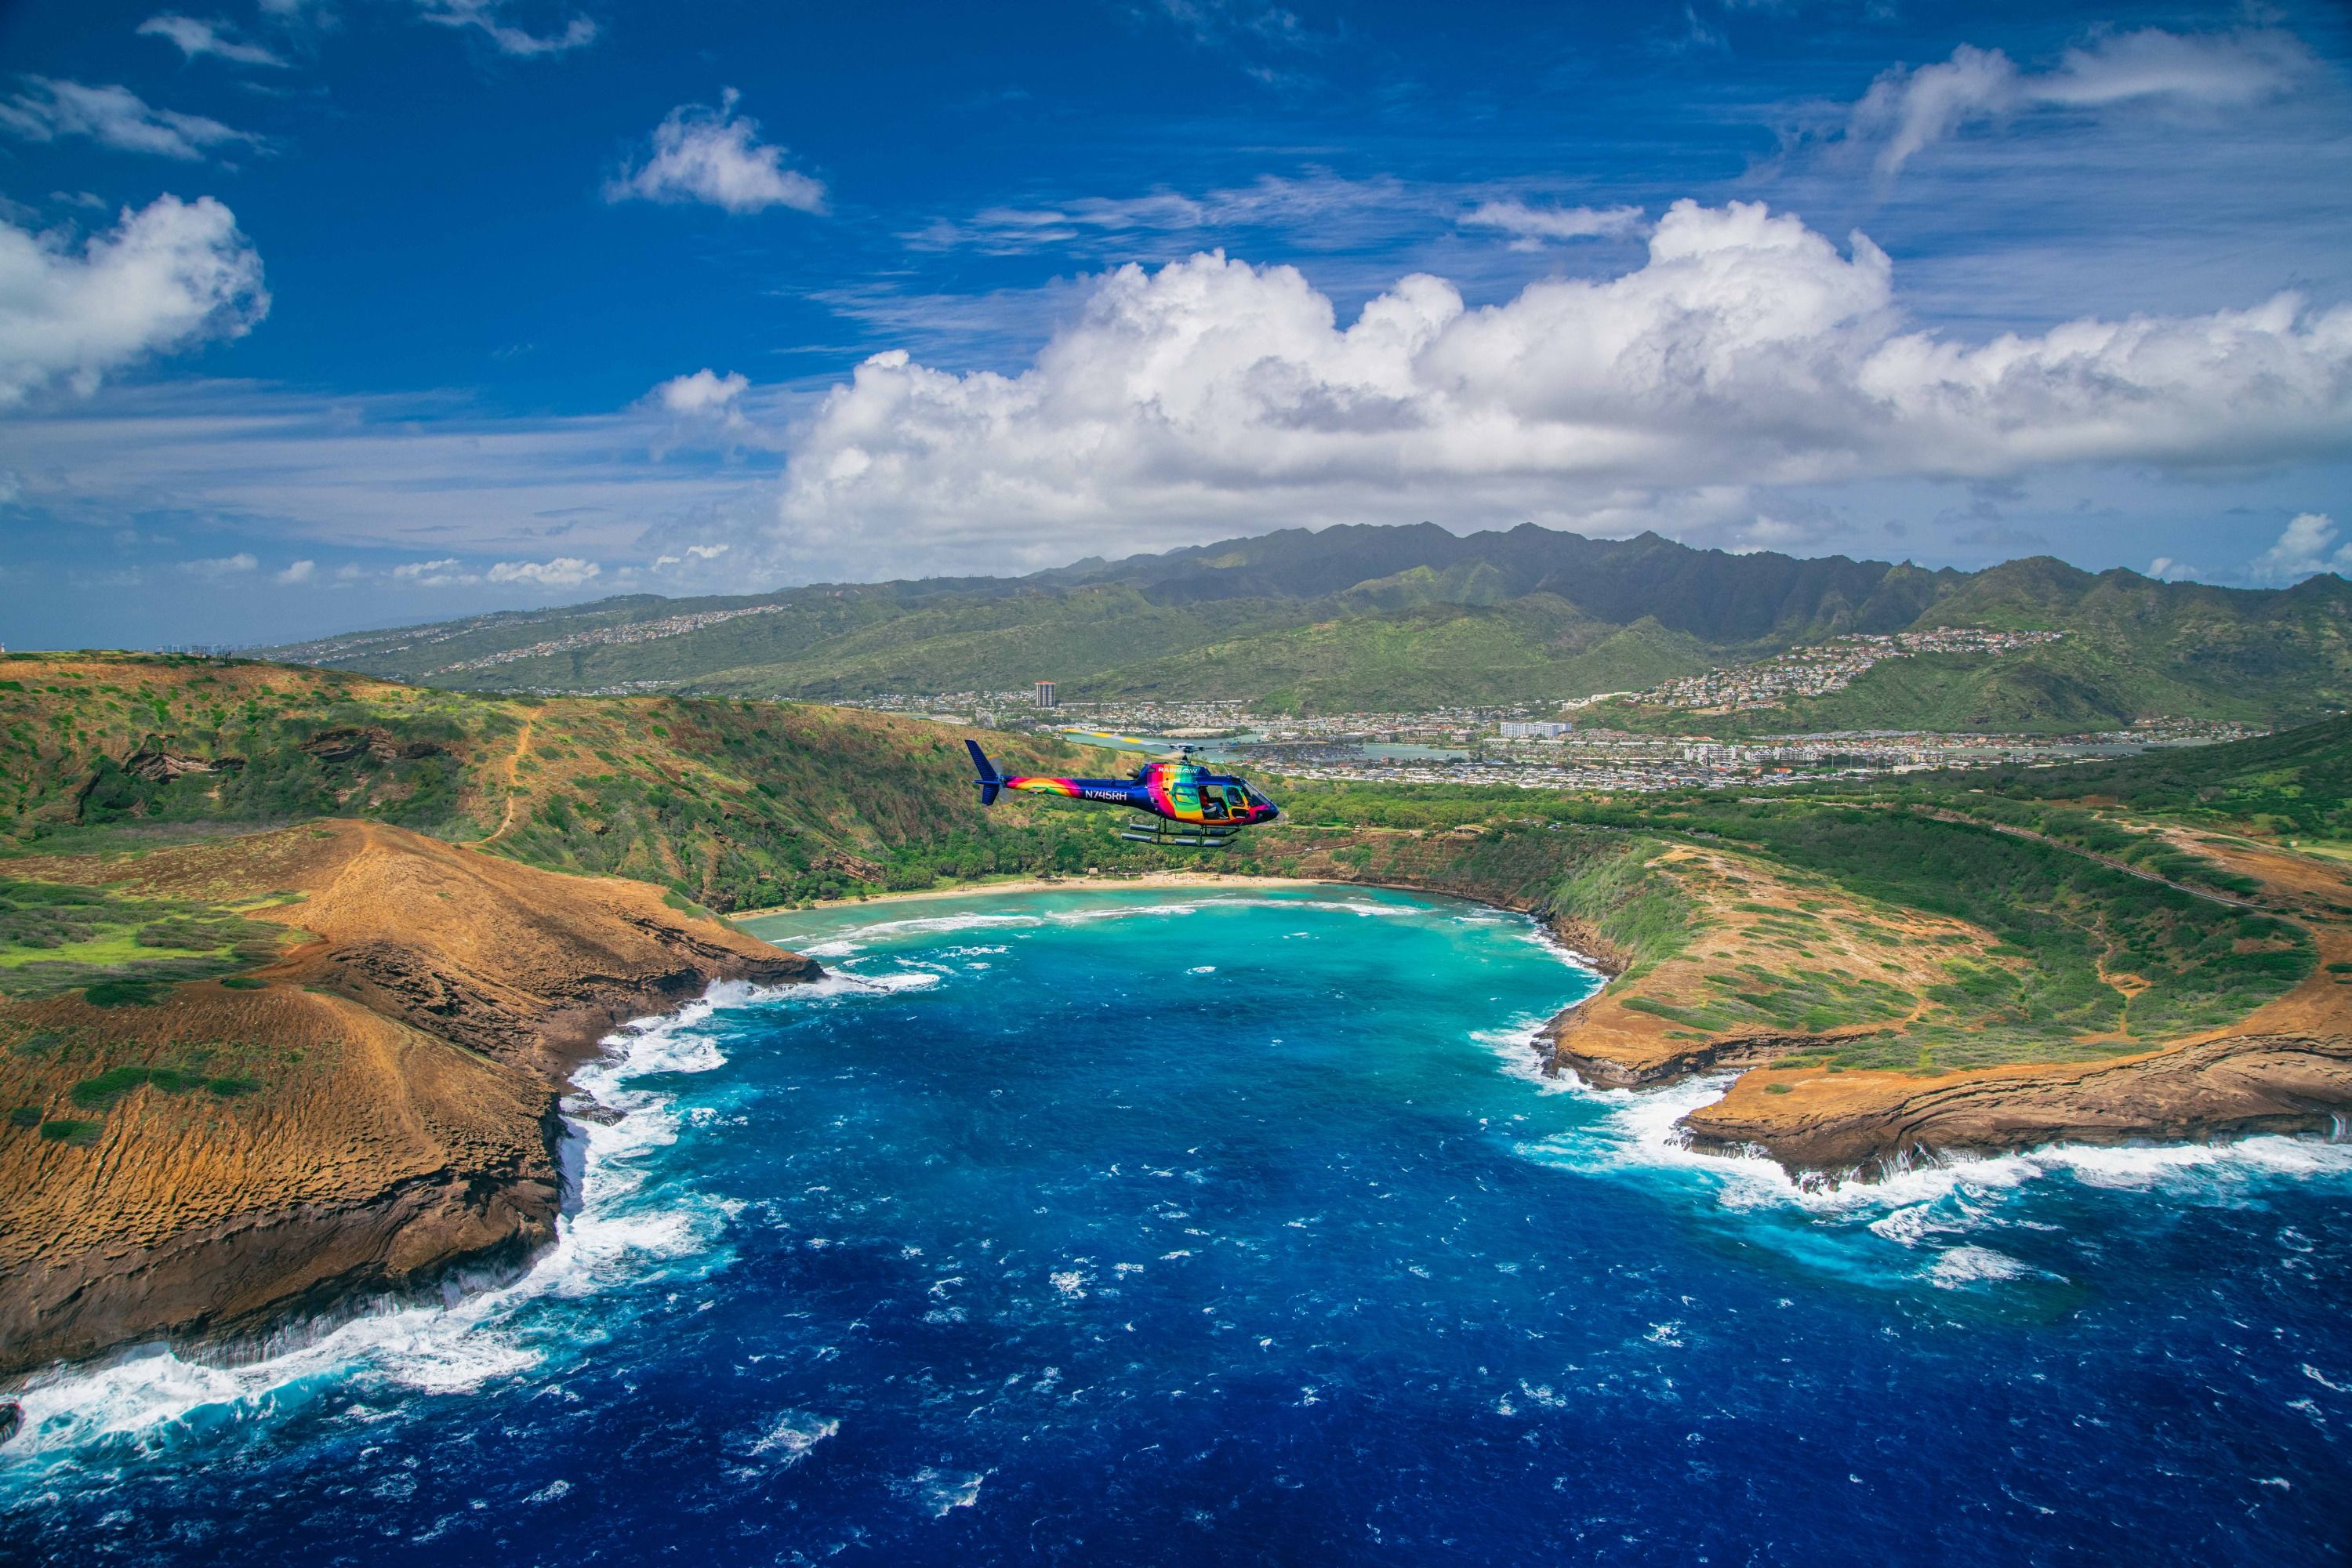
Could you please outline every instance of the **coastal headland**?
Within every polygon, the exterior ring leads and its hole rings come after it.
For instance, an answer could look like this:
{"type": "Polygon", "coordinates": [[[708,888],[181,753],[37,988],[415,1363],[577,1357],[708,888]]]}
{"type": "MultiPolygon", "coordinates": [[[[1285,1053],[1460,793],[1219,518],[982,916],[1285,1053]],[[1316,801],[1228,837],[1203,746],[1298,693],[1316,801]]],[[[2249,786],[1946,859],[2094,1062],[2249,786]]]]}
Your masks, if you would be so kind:
{"type": "MultiPolygon", "coordinates": [[[[1936,1156],[2009,1152],[2057,1142],[2212,1142],[2262,1133],[2331,1133],[2352,1107],[2352,887],[2323,861],[2255,845],[2208,839],[2199,849],[2254,887],[2225,900],[2187,894],[2189,912],[2222,920],[2231,950],[2294,952],[2302,934],[2311,942],[2297,982],[2221,1028],[2137,1035],[2127,1027],[2018,1030],[2008,989],[1969,980],[2021,974],[2033,961],[1995,931],[1947,914],[1859,895],[1824,879],[1704,842],[1658,846],[1632,878],[1603,858],[1601,874],[1564,872],[1592,847],[1568,835],[1334,830],[1296,836],[1286,879],[1204,870],[1017,880],[874,896],[870,903],[1097,886],[1214,889],[1288,881],[1358,883],[1463,897],[1539,918],[1557,939],[1610,977],[1606,987],[1549,1022],[1538,1042],[1547,1067],[1603,1089],[1649,1089],[1700,1075],[1735,1073],[1723,1096],[1681,1120],[1694,1148],[1729,1154],[1766,1153],[1801,1179],[1869,1179],[1936,1156]],[[2243,935],[2238,921],[2252,906],[2292,928],[2243,935]],[[1942,1054],[2005,1057],[1975,1067],[1938,1063],[1942,1054]]],[[[2149,989],[2138,976],[2109,971],[2124,994],[2149,989]]]]}
{"type": "MultiPolygon", "coordinates": [[[[1804,1177],[1868,1178],[1925,1158],[2036,1146],[2331,1131],[2352,1105],[2352,892],[2342,859],[2352,721],[2083,769],[1921,776],[1887,790],[1628,795],[1356,784],[1264,775],[1286,814],[1214,861],[1120,841],[1111,815],[1031,796],[980,809],[961,749],[934,724],[816,706],[709,700],[472,697],[255,661],[103,655],[0,659],[0,718],[25,744],[0,882],[0,1378],[159,1338],[224,1350],[362,1300],[508,1274],[551,1239],[562,1205],[562,1082],[618,1019],[682,1005],[718,979],[791,983],[818,969],[728,926],[727,911],[1108,884],[1186,889],[1338,881],[1450,895],[1533,915],[1611,979],[1543,1033],[1551,1068],[1633,1093],[1698,1074],[1737,1076],[1683,1124],[1696,1148],[1767,1154],[1804,1177]]],[[[1010,766],[1082,773],[1103,754],[1013,735],[989,742],[1010,766]]]]}
{"type": "Polygon", "coordinates": [[[719,980],[803,982],[821,971],[639,883],[553,875],[381,825],[332,820],[119,860],[21,859],[13,876],[144,900],[233,911],[281,932],[277,954],[243,973],[146,991],[120,985],[0,1001],[0,1098],[19,1110],[16,1128],[0,1142],[0,1375],[142,1341],[231,1342],[368,1298],[515,1271],[551,1239],[562,1199],[557,1103],[563,1074],[619,1019],[680,1005],[719,980]]]}

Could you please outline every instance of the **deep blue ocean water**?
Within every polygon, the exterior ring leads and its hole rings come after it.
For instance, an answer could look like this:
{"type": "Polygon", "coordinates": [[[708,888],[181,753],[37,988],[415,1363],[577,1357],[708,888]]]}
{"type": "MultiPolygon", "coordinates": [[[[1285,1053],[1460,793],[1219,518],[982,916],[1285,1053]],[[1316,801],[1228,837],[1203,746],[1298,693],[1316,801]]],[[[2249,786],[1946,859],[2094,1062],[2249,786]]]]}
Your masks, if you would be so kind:
{"type": "Polygon", "coordinates": [[[2067,1151],[1918,1172],[1883,1186],[1805,1194],[1764,1163],[1698,1158],[1675,1146],[1672,1119],[1715,1089],[1602,1094],[1535,1075],[1531,1028],[1596,983],[1523,921],[1466,905],[1352,889],[995,895],[780,917],[762,932],[824,956],[838,978],[781,994],[741,991],[626,1032],[583,1083],[622,1119],[587,1128],[583,1199],[556,1251],[519,1285],[362,1320],[264,1363],[224,1370],[157,1355],[32,1391],[27,1434],[0,1451],[0,1555],[29,1561],[220,1563],[2313,1563],[2342,1560],[2352,1531],[2351,1148],[2275,1139],[2216,1150],[2067,1151]]]}

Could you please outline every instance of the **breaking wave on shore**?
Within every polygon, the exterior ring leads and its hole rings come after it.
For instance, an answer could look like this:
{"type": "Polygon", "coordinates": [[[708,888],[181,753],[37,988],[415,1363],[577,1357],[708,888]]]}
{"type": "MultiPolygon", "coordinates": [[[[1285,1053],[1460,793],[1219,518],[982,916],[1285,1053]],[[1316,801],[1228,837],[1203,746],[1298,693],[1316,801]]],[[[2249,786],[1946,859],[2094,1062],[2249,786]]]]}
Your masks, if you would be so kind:
{"type": "Polygon", "coordinates": [[[574,1072],[573,1086],[599,1112],[566,1122],[578,1153],[575,1197],[559,1221],[556,1241],[510,1281],[455,1276],[438,1301],[378,1300],[334,1321],[288,1327],[262,1355],[231,1360],[148,1345],[99,1365],[41,1375],[15,1395],[24,1413],[22,1432],[0,1452],[0,1496],[54,1482],[57,1467],[102,1470],[270,1423],[355,1394],[363,1419],[371,1399],[467,1393],[572,1358],[620,1327],[564,1308],[653,1278],[699,1276],[723,1261],[724,1205],[656,1176],[650,1162],[679,1137],[677,1093],[646,1080],[712,1072],[728,1062],[710,1025],[723,1013],[779,1004],[818,1004],[934,984],[939,976],[918,970],[868,977],[831,974],[814,984],[782,988],[723,982],[674,1014],[634,1019],[605,1038],[604,1053],[574,1072]]]}

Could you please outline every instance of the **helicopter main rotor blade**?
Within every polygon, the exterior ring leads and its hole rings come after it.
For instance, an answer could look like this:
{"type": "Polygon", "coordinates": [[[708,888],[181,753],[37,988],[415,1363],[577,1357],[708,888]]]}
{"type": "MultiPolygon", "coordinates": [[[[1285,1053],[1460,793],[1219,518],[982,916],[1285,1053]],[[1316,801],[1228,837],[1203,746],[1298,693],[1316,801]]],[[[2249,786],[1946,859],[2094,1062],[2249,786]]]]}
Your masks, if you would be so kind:
{"type": "Polygon", "coordinates": [[[1155,748],[1165,750],[1169,743],[1161,740],[1096,731],[1073,730],[1063,731],[1066,736],[1088,738],[1149,749],[1155,748]]]}

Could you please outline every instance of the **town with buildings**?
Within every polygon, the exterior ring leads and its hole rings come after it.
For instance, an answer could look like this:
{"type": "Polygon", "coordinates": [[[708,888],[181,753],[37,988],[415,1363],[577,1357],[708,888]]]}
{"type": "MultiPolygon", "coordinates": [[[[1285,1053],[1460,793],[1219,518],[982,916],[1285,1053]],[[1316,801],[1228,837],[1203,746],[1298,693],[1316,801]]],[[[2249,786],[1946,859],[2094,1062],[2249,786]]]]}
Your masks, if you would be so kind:
{"type": "Polygon", "coordinates": [[[770,604],[692,613],[587,630],[441,667],[433,673],[446,674],[488,668],[525,659],[594,647],[640,643],[677,637],[743,616],[774,613],[784,606],[770,604]]]}
{"type": "Polygon", "coordinates": [[[1920,655],[1999,653],[2060,639],[2066,634],[2053,631],[2004,631],[1978,627],[1952,627],[1884,635],[1851,635],[1789,651],[1757,663],[1727,667],[1668,681],[1640,692],[1602,694],[1584,700],[1586,706],[1612,697],[1628,703],[1685,710],[1733,711],[1774,707],[1791,700],[1838,692],[1879,662],[1920,655]]]}
{"type": "Polygon", "coordinates": [[[1505,784],[1531,789],[1639,792],[1732,784],[1753,785],[1896,775],[1928,769],[2000,765],[2044,765],[2249,737],[2262,731],[2241,724],[2176,721],[2147,721],[2127,729],[2052,736],[1860,731],[1731,740],[1638,734],[1545,716],[1526,706],[1464,707],[1421,712],[1361,712],[1308,717],[1254,714],[1240,701],[1153,700],[1085,703],[1054,699],[1050,681],[1029,692],[1009,690],[887,695],[853,704],[944,723],[1033,730],[1083,740],[1108,734],[1197,745],[1205,756],[1298,778],[1446,784],[1505,784]]]}

